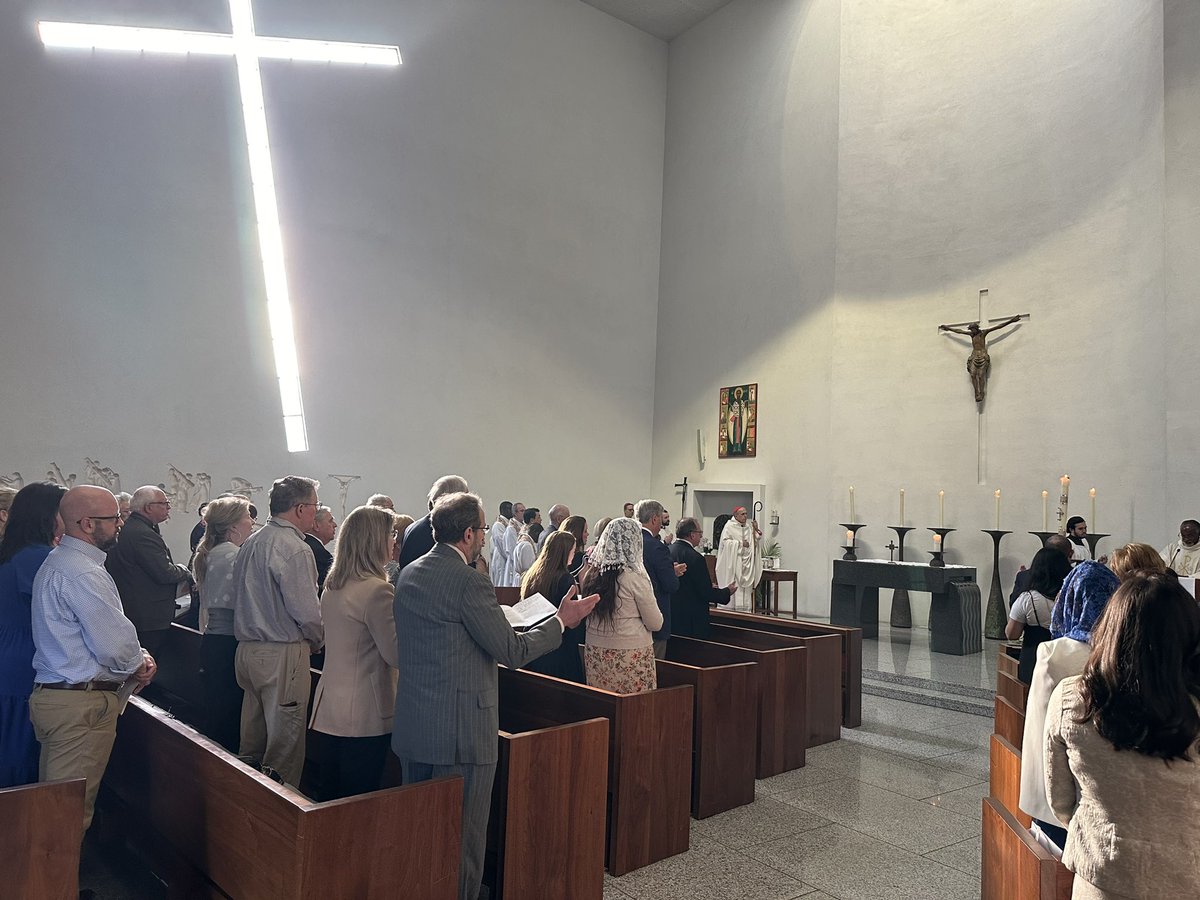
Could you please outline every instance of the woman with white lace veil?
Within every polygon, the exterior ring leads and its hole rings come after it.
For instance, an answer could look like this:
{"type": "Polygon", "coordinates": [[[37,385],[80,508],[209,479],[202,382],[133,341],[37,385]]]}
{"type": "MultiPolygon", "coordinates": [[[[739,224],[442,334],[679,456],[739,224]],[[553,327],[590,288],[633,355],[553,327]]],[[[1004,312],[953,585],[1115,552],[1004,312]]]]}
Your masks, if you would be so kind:
{"type": "Polygon", "coordinates": [[[583,594],[599,593],[600,599],[587,620],[585,666],[588,685],[623,694],[643,692],[657,688],[652,634],[664,624],[650,580],[643,566],[642,532],[639,523],[631,518],[618,518],[611,521],[605,528],[591,556],[581,588],[583,594]]]}

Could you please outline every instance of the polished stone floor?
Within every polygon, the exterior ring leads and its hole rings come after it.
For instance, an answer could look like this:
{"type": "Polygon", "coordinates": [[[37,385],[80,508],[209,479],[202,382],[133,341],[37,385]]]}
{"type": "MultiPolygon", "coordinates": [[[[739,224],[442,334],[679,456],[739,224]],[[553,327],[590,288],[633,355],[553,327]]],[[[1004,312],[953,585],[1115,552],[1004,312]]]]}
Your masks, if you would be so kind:
{"type": "Polygon", "coordinates": [[[863,669],[889,673],[956,685],[995,690],[997,655],[1004,642],[984,639],[982,653],[959,656],[931,652],[929,646],[929,630],[922,626],[906,629],[896,628],[880,623],[878,640],[863,640],[863,669]]]}
{"type": "MultiPolygon", "coordinates": [[[[992,731],[992,719],[868,694],[863,697],[863,725],[858,729],[843,729],[842,740],[808,750],[806,767],[758,782],[754,804],[691,824],[691,851],[618,878],[605,877],[605,900],[785,900],[791,898],[858,900],[976,900],[980,896],[981,800],[987,790],[987,740],[992,731]]],[[[880,640],[874,664],[903,657],[903,667],[914,661],[918,640],[897,654],[897,642],[880,640]]],[[[994,666],[995,647],[984,648],[994,666]]]]}

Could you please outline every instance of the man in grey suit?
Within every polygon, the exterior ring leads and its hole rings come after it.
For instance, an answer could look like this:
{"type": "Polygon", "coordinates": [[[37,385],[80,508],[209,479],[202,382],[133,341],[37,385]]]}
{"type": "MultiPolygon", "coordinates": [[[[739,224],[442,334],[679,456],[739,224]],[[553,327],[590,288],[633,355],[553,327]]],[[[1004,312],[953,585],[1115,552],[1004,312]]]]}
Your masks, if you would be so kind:
{"type": "Polygon", "coordinates": [[[439,498],[430,513],[435,547],[402,569],[397,582],[394,606],[400,664],[392,746],[401,763],[405,784],[456,774],[464,776],[463,824],[459,900],[476,900],[480,889],[491,795],[497,759],[498,703],[497,662],[516,669],[558,647],[565,629],[577,626],[594,607],[600,595],[578,599],[573,588],[552,618],[523,634],[515,633],[499,607],[491,579],[471,567],[483,546],[488,527],[482,502],[475,494],[455,493],[439,498]]]}

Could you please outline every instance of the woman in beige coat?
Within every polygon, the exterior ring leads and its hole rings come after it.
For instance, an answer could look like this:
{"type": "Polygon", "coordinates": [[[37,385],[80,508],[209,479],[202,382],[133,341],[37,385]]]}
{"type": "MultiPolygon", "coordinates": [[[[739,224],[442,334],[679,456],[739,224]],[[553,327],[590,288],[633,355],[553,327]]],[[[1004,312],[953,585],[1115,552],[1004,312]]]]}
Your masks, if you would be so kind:
{"type": "Polygon", "coordinates": [[[656,674],[652,633],[663,626],[663,617],[656,601],[651,582],[644,568],[641,527],[633,518],[619,518],[611,521],[606,527],[593,554],[581,589],[584,594],[598,593],[601,598],[587,620],[585,654],[587,684],[625,695],[656,689],[656,674]]]}
{"type": "Polygon", "coordinates": [[[1045,784],[1051,807],[1068,831],[1062,862],[1075,873],[1073,899],[1197,897],[1200,889],[1200,610],[1172,573],[1141,571],[1128,578],[1114,594],[1094,632],[1091,653],[1082,675],[1065,679],[1051,694],[1045,729],[1045,784]]]}
{"type": "Polygon", "coordinates": [[[378,789],[392,729],[396,690],[398,657],[392,588],[386,579],[385,566],[392,553],[393,519],[391,511],[374,507],[358,507],[347,516],[338,535],[333,561],[320,602],[326,638],[324,668],[316,690],[310,728],[330,736],[333,749],[330,776],[324,780],[324,799],[335,799],[378,789]]]}

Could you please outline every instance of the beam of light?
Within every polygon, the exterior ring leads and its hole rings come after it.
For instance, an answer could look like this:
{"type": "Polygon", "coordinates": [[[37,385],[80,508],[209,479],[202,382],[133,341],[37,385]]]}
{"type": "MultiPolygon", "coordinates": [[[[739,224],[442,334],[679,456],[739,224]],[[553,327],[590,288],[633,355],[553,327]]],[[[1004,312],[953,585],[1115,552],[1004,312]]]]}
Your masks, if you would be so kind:
{"type": "Polygon", "coordinates": [[[232,34],[225,34],[167,29],[41,21],[37,30],[45,47],[156,53],[234,56],[237,67],[271,338],[288,452],[307,451],[308,443],[290,297],[274,179],[259,62],[262,58],[312,62],[397,66],[402,62],[396,46],[257,36],[255,32],[250,0],[230,0],[232,34]]]}

